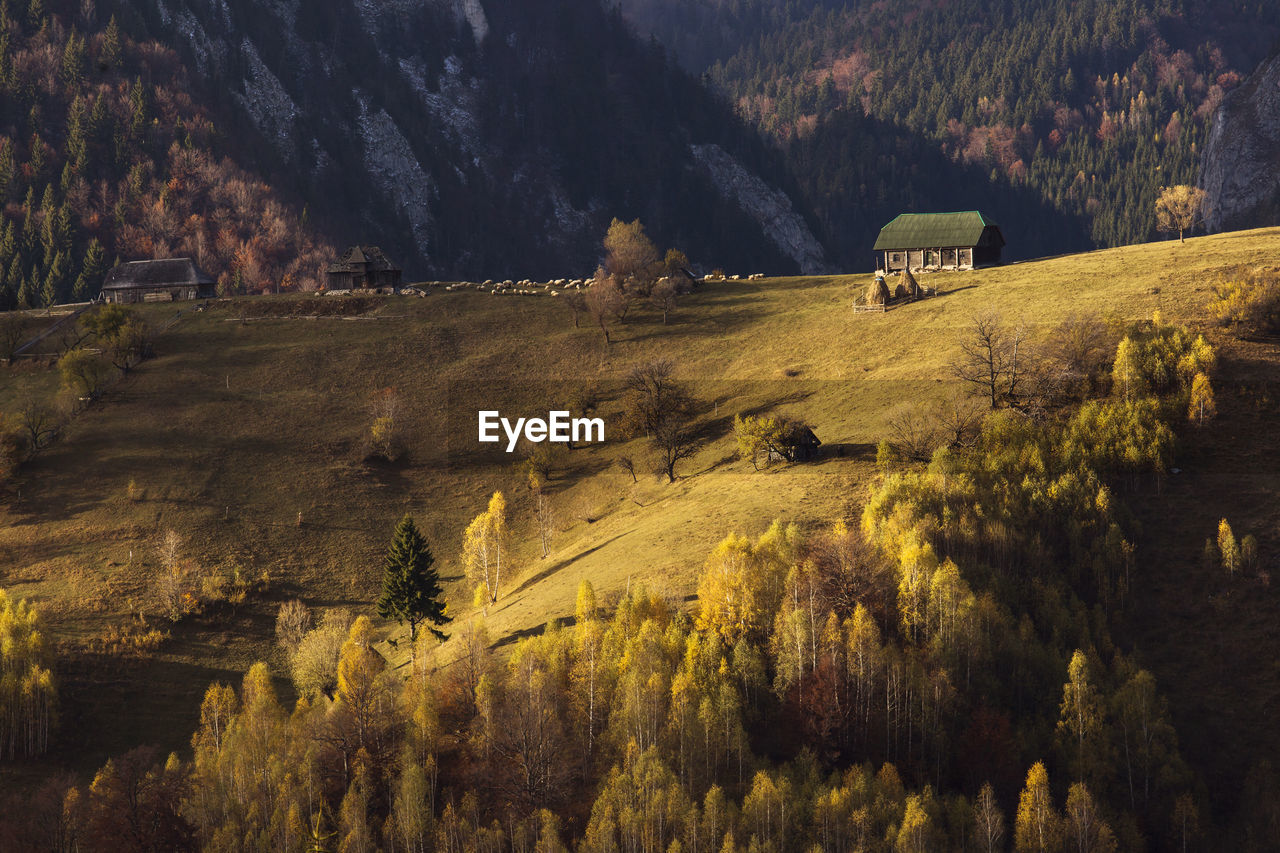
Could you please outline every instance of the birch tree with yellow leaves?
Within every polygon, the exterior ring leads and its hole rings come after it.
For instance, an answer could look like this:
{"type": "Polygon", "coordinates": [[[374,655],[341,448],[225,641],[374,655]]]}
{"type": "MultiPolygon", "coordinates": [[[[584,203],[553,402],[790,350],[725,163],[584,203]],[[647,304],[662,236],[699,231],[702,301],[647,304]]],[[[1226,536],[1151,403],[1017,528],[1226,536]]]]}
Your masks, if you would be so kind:
{"type": "Polygon", "coordinates": [[[5,757],[40,755],[48,749],[50,734],[56,717],[57,691],[47,657],[37,611],[24,600],[15,601],[0,589],[0,749],[5,757]]]}
{"type": "Polygon", "coordinates": [[[504,562],[507,561],[509,533],[506,516],[507,508],[505,496],[500,490],[493,494],[485,511],[479,514],[467,527],[464,535],[463,558],[466,575],[473,584],[482,589],[486,601],[490,603],[496,602],[499,595],[504,562]]]}

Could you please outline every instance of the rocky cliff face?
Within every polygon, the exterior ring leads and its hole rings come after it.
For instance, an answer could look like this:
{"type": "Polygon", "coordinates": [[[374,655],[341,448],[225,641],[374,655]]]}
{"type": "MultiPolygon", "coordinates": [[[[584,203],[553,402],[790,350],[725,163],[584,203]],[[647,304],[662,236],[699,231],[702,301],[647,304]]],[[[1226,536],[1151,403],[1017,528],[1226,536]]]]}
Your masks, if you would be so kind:
{"type": "Polygon", "coordinates": [[[796,210],[787,194],[768,185],[756,175],[752,174],[722,148],[713,144],[691,146],[691,150],[698,161],[707,171],[721,197],[735,203],[757,222],[775,246],[793,260],[800,270],[812,273],[822,271],[826,265],[823,249],[796,210]]]}
{"type": "Polygon", "coordinates": [[[696,264],[777,272],[821,269],[823,253],[800,210],[778,186],[784,174],[773,155],[696,81],[670,66],[659,53],[637,41],[616,13],[605,12],[598,0],[380,0],[267,0],[124,0],[132,25],[177,48],[224,114],[221,121],[239,155],[302,200],[335,241],[379,243],[414,276],[442,277],[589,274],[598,259],[600,239],[611,217],[640,218],[660,245],[683,248],[696,264]]]}
{"type": "Polygon", "coordinates": [[[1200,185],[1206,192],[1206,228],[1213,231],[1272,225],[1280,223],[1280,54],[1261,64],[1241,87],[1230,93],[1219,107],[1202,155],[1200,185]]]}

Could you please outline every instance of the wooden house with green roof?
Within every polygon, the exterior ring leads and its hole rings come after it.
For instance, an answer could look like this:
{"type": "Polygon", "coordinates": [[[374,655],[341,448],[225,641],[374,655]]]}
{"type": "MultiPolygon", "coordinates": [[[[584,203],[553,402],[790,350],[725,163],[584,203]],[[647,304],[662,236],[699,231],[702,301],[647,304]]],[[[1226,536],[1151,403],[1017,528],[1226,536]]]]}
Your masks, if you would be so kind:
{"type": "Polygon", "coordinates": [[[970,269],[999,263],[1005,241],[998,226],[978,210],[948,213],[901,214],[882,228],[874,247],[879,268],[886,272],[906,270],[953,269],[970,269]]]}

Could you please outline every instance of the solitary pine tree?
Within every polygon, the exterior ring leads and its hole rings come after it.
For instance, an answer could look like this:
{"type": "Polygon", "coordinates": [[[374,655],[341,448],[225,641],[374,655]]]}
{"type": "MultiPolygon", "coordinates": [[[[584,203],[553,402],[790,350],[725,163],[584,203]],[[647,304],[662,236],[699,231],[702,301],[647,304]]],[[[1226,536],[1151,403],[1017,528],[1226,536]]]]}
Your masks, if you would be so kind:
{"type": "Polygon", "coordinates": [[[416,527],[411,515],[406,514],[398,524],[384,566],[383,591],[377,603],[377,613],[384,618],[393,618],[401,624],[408,622],[411,642],[416,642],[419,626],[428,622],[427,629],[439,640],[444,641],[449,636],[431,626],[442,626],[452,620],[447,615],[438,573],[433,568],[434,559],[425,540],[416,527]]]}

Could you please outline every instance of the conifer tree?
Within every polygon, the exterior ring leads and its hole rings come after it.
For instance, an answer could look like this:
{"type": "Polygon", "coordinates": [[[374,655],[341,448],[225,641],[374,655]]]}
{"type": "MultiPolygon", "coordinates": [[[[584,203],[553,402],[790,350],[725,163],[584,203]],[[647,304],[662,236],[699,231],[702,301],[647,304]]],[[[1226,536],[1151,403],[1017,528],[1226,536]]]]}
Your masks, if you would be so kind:
{"type": "Polygon", "coordinates": [[[438,572],[433,567],[434,559],[425,540],[416,527],[411,515],[406,514],[398,524],[384,564],[383,591],[377,603],[377,613],[384,618],[390,618],[409,625],[411,643],[416,641],[420,624],[428,623],[427,630],[442,642],[448,635],[433,627],[447,624],[451,619],[447,614],[438,572]]]}
{"type": "Polygon", "coordinates": [[[67,258],[64,252],[58,251],[47,266],[41,293],[43,307],[48,307],[64,301],[64,286],[66,279],[67,258]]]}
{"type": "Polygon", "coordinates": [[[40,291],[40,307],[48,308],[58,303],[58,292],[57,294],[58,282],[52,267],[46,276],[40,291]]]}
{"type": "Polygon", "coordinates": [[[15,254],[6,274],[5,279],[9,287],[13,288],[16,294],[16,307],[23,309],[32,307],[33,298],[28,282],[23,274],[19,256],[15,254]]]}
{"type": "Polygon", "coordinates": [[[130,133],[135,140],[139,138],[146,124],[147,116],[147,102],[146,93],[140,77],[136,79],[130,93],[131,116],[130,133]]]}
{"type": "Polygon", "coordinates": [[[77,95],[73,100],[68,112],[66,150],[69,168],[73,171],[83,171],[87,152],[87,142],[88,116],[83,97],[77,95]]]}
{"type": "Polygon", "coordinates": [[[121,39],[118,25],[114,14],[110,20],[104,34],[101,44],[99,56],[99,64],[103,71],[118,67],[121,61],[121,39]]]}
{"type": "MultiPolygon", "coordinates": [[[[81,272],[75,283],[73,294],[74,301],[86,301],[91,298],[99,288],[106,269],[106,263],[105,254],[101,243],[95,238],[90,241],[83,260],[81,272]]],[[[3,260],[3,244],[0,242],[0,260],[3,260]]]]}
{"type": "Polygon", "coordinates": [[[73,29],[69,35],[63,52],[62,73],[62,79],[65,86],[72,91],[77,91],[84,82],[87,64],[86,45],[85,40],[73,29]]]}
{"type": "Polygon", "coordinates": [[[0,139],[0,202],[7,200],[9,190],[15,174],[15,166],[12,143],[6,136],[0,139]]]}
{"type": "Polygon", "coordinates": [[[10,33],[10,26],[11,20],[8,14],[7,6],[0,5],[0,89],[9,90],[12,78],[12,63],[10,33]]]}

